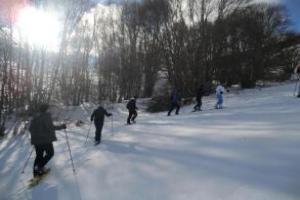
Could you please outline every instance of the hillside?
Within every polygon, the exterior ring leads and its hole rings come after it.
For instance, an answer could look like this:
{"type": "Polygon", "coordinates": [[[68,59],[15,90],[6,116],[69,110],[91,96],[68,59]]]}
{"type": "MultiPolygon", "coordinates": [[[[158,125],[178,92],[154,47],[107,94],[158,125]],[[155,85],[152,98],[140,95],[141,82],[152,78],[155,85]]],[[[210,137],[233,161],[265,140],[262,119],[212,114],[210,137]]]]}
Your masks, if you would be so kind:
{"type": "Polygon", "coordinates": [[[124,105],[116,105],[108,107],[114,113],[113,124],[110,118],[106,118],[103,134],[103,143],[98,146],[93,146],[94,127],[92,127],[88,145],[83,145],[90,126],[89,115],[93,106],[69,108],[61,112],[55,111],[55,116],[61,119],[66,119],[71,123],[67,129],[77,174],[73,174],[64,131],[57,131],[58,142],[54,143],[55,155],[48,165],[52,168],[49,176],[35,188],[27,189],[26,185],[32,175],[33,155],[23,175],[21,173],[22,167],[31,150],[28,131],[21,135],[10,135],[0,142],[0,200],[18,199],[49,200],[142,200],[245,200],[263,200],[267,199],[278,200],[296,200],[300,198],[300,159],[300,129],[299,122],[300,104],[299,100],[291,95],[295,85],[288,83],[259,90],[255,89],[229,93],[225,93],[225,107],[222,111],[212,109],[215,99],[211,96],[203,99],[203,112],[191,112],[193,106],[186,106],[181,110],[180,115],[167,117],[165,113],[150,114],[140,110],[136,125],[128,126],[124,125],[126,118],[126,110],[124,105]],[[75,126],[73,122],[79,119],[84,120],[84,125],[80,127],[75,126]]]}

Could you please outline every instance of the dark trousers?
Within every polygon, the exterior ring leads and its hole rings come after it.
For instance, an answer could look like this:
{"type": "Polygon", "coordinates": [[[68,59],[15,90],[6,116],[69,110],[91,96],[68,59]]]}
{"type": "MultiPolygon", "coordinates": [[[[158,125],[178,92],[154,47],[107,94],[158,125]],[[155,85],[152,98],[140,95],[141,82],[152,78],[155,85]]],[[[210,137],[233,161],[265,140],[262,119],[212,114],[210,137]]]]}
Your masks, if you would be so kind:
{"type": "Polygon", "coordinates": [[[135,110],[129,110],[129,114],[127,120],[127,124],[130,124],[132,122],[130,121],[135,121],[135,119],[137,116],[137,111],[135,110]]]}
{"type": "Polygon", "coordinates": [[[197,100],[197,104],[194,106],[194,110],[201,110],[202,104],[202,99],[201,98],[197,100]]]}
{"type": "Polygon", "coordinates": [[[179,114],[180,105],[177,103],[172,103],[168,113],[168,115],[170,115],[172,111],[176,108],[176,112],[175,113],[176,115],[179,114]]]}
{"type": "Polygon", "coordinates": [[[53,156],[54,155],[54,151],[53,144],[51,143],[46,144],[34,145],[35,146],[36,156],[34,163],[34,170],[36,167],[40,170],[46,165],[53,156]]]}
{"type": "Polygon", "coordinates": [[[98,124],[95,124],[96,129],[95,134],[95,140],[96,142],[100,142],[102,137],[102,133],[103,123],[101,124],[102,123],[98,124]]]}

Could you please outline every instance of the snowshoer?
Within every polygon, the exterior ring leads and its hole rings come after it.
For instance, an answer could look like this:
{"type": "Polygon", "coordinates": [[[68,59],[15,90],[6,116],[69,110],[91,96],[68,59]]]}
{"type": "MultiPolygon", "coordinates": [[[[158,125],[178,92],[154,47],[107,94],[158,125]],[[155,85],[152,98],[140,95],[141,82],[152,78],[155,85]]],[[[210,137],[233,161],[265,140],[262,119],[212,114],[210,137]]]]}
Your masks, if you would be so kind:
{"type": "Polygon", "coordinates": [[[91,116],[91,121],[94,121],[95,129],[96,127],[95,136],[95,143],[96,145],[100,143],[101,141],[102,134],[102,130],[104,123],[104,116],[105,116],[109,117],[113,115],[112,114],[107,112],[102,106],[100,106],[95,110],[94,110],[91,116]]]}
{"type": "Polygon", "coordinates": [[[297,81],[295,86],[295,90],[294,92],[296,96],[296,97],[300,98],[300,64],[298,64],[295,69],[294,71],[295,77],[296,75],[297,81]]]}
{"type": "Polygon", "coordinates": [[[177,91],[175,89],[172,93],[170,98],[171,104],[168,114],[168,116],[170,116],[172,111],[176,108],[175,114],[178,115],[179,113],[180,108],[181,98],[177,91]]]}
{"type": "Polygon", "coordinates": [[[55,129],[56,130],[66,129],[66,124],[64,124],[57,126],[54,125],[52,120],[51,115],[48,111],[49,105],[47,104],[42,104],[39,109],[39,113],[36,114],[31,121],[30,125],[29,130],[31,134],[31,144],[34,145],[36,153],[36,157],[34,161],[33,170],[33,177],[37,177],[41,176],[50,170],[44,167],[50,160],[54,155],[54,148],[52,142],[57,140],[55,133],[55,129]]]}
{"type": "Polygon", "coordinates": [[[216,109],[222,109],[223,107],[223,100],[224,102],[223,97],[223,95],[225,91],[225,89],[219,82],[216,88],[216,94],[217,102],[215,106],[216,109]]]}
{"type": "Polygon", "coordinates": [[[204,88],[202,84],[201,84],[199,88],[198,89],[196,97],[197,104],[194,106],[194,111],[201,111],[202,103],[202,98],[204,94],[204,88]]]}
{"type": "Polygon", "coordinates": [[[136,106],[136,101],[137,97],[134,97],[130,99],[126,106],[126,108],[127,108],[129,112],[127,120],[127,124],[135,123],[135,120],[138,114],[137,115],[137,110],[138,108],[136,106]]]}

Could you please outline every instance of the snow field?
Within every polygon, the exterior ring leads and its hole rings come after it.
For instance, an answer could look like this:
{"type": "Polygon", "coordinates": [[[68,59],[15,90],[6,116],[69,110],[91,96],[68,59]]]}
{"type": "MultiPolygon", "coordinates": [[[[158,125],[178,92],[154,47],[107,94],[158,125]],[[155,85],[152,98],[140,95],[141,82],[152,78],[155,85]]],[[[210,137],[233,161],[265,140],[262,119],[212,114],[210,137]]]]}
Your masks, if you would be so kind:
{"type": "Polygon", "coordinates": [[[93,146],[94,127],[92,126],[90,136],[86,147],[84,143],[90,126],[89,115],[93,108],[93,104],[70,109],[57,117],[72,121],[80,119],[86,123],[78,128],[72,124],[67,129],[76,169],[76,176],[73,173],[63,130],[57,132],[58,141],[54,143],[55,155],[48,165],[53,169],[48,177],[39,185],[32,189],[27,189],[26,185],[32,174],[33,155],[31,158],[24,174],[20,173],[25,161],[31,150],[28,133],[22,135],[10,136],[0,142],[0,199],[66,200],[70,199],[95,200],[102,199],[121,200],[155,200],[159,199],[170,200],[270,200],[300,200],[300,160],[299,99],[292,97],[293,84],[284,84],[260,90],[249,90],[225,94],[225,110],[209,110],[215,103],[214,97],[204,97],[203,102],[203,111],[191,113],[192,106],[183,107],[179,115],[167,117],[165,113],[150,114],[140,111],[135,125],[125,126],[127,112],[124,105],[113,105],[114,120],[113,127],[111,118],[107,118],[102,134],[103,142],[98,146],[93,146]]]}

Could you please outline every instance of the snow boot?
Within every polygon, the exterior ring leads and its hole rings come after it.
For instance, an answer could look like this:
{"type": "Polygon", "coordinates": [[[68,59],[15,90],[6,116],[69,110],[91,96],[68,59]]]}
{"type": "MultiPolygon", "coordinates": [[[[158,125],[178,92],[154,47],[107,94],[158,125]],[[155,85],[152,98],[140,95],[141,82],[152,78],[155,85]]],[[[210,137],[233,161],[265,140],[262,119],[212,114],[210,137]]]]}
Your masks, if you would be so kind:
{"type": "Polygon", "coordinates": [[[42,167],[44,168],[40,169],[36,166],[35,165],[33,172],[33,177],[40,177],[49,172],[50,170],[50,168],[42,167]]]}

